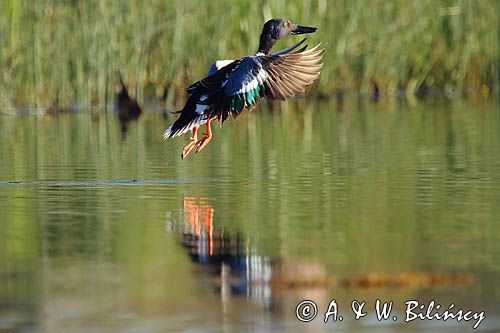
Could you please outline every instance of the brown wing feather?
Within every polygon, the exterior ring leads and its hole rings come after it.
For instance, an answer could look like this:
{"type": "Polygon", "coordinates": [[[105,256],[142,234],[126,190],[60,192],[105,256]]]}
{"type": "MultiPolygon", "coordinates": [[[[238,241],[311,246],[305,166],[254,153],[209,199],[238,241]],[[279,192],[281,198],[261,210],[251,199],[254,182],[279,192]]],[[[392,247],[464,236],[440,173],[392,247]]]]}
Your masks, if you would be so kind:
{"type": "Polygon", "coordinates": [[[266,94],[268,98],[282,100],[288,98],[305,91],[305,88],[318,78],[321,69],[323,65],[322,60],[325,49],[319,49],[320,43],[317,46],[308,50],[301,49],[292,53],[275,56],[264,56],[265,67],[270,77],[266,81],[266,94]]]}

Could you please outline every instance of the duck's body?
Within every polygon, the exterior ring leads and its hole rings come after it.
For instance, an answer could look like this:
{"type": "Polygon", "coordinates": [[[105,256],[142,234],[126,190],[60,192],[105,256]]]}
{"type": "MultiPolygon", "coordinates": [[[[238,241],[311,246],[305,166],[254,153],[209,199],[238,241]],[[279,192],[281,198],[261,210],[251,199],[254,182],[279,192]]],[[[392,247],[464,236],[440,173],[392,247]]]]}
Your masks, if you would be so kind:
{"type": "Polygon", "coordinates": [[[318,77],[322,66],[321,60],[324,50],[319,50],[318,47],[306,50],[307,45],[299,48],[304,43],[305,39],[293,46],[270,55],[270,51],[275,42],[281,37],[288,35],[315,32],[316,28],[297,26],[289,21],[278,19],[273,19],[265,23],[260,39],[259,49],[255,55],[250,55],[237,60],[225,60],[216,62],[211,68],[207,77],[193,84],[186,89],[189,97],[184,107],[180,112],[180,116],[171,127],[164,132],[164,139],[174,137],[192,130],[193,134],[189,143],[184,148],[180,158],[185,158],[190,151],[196,146],[196,152],[200,152],[210,140],[212,135],[210,127],[211,121],[218,120],[221,126],[230,114],[235,118],[245,109],[253,109],[260,98],[265,97],[273,99],[285,99],[301,92],[318,77]],[[201,124],[206,124],[207,130],[204,137],[198,141],[196,137],[197,129],[201,124]]]}

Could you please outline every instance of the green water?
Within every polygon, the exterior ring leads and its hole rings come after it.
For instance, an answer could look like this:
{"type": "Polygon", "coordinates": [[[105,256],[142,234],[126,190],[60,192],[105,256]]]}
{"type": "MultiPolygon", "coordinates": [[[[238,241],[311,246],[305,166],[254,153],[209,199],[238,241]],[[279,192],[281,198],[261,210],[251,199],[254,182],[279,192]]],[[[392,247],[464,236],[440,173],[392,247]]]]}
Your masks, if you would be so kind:
{"type": "Polygon", "coordinates": [[[425,302],[434,299],[445,307],[454,302],[460,308],[486,312],[481,331],[500,331],[500,112],[496,103],[421,102],[414,107],[405,103],[345,102],[341,108],[335,103],[305,103],[299,100],[268,111],[264,103],[255,111],[214,130],[214,139],[199,155],[193,154],[182,162],[178,157],[188,136],[164,142],[161,133],[173,121],[158,113],[146,113],[123,134],[116,115],[90,112],[56,116],[0,116],[0,332],[164,332],[177,331],[204,332],[267,331],[422,332],[471,332],[473,322],[416,321],[404,324],[404,301],[414,299],[425,302]],[[295,306],[303,299],[315,300],[320,310],[317,318],[309,324],[301,323],[295,317],[295,306]],[[379,322],[374,318],[373,303],[376,298],[393,301],[398,321],[379,322]],[[344,321],[324,324],[321,317],[332,298],[338,302],[344,321]],[[367,300],[367,317],[355,321],[349,307],[352,300],[367,300]]]}

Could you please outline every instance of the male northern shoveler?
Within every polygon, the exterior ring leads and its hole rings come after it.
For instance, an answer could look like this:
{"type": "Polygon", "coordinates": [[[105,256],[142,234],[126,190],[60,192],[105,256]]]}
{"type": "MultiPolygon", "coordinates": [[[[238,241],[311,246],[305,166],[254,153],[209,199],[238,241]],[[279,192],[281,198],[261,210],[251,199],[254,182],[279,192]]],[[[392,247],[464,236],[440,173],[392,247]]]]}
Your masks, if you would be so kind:
{"type": "Polygon", "coordinates": [[[186,89],[189,97],[183,109],[177,112],[181,115],[165,132],[163,136],[165,139],[178,136],[192,130],[190,141],[184,148],[181,155],[183,160],[195,146],[197,152],[201,151],[211,139],[212,135],[210,124],[213,120],[218,120],[221,126],[230,113],[234,119],[246,108],[250,110],[254,108],[259,98],[264,97],[283,100],[305,90],[320,74],[324,50],[318,49],[319,45],[306,51],[307,45],[297,48],[303,44],[305,39],[290,47],[274,53],[270,53],[273,46],[281,37],[316,32],[317,28],[298,25],[284,19],[271,19],[265,23],[260,38],[259,48],[255,55],[250,55],[234,61],[219,61],[213,65],[207,77],[193,84],[186,89]],[[202,124],[206,124],[206,131],[203,138],[197,141],[197,129],[202,124]]]}

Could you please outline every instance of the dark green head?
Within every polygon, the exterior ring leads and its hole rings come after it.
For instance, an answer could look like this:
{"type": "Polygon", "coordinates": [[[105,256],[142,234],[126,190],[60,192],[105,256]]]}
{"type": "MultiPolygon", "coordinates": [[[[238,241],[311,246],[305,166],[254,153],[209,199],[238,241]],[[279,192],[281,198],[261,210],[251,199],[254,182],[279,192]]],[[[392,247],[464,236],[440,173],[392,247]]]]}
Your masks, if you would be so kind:
{"type": "Polygon", "coordinates": [[[295,24],[288,20],[284,19],[271,19],[265,23],[260,37],[260,42],[258,52],[259,53],[269,54],[270,51],[273,46],[280,38],[291,35],[295,35],[307,33],[312,33],[318,30],[318,28],[314,27],[303,26],[295,24]]]}

